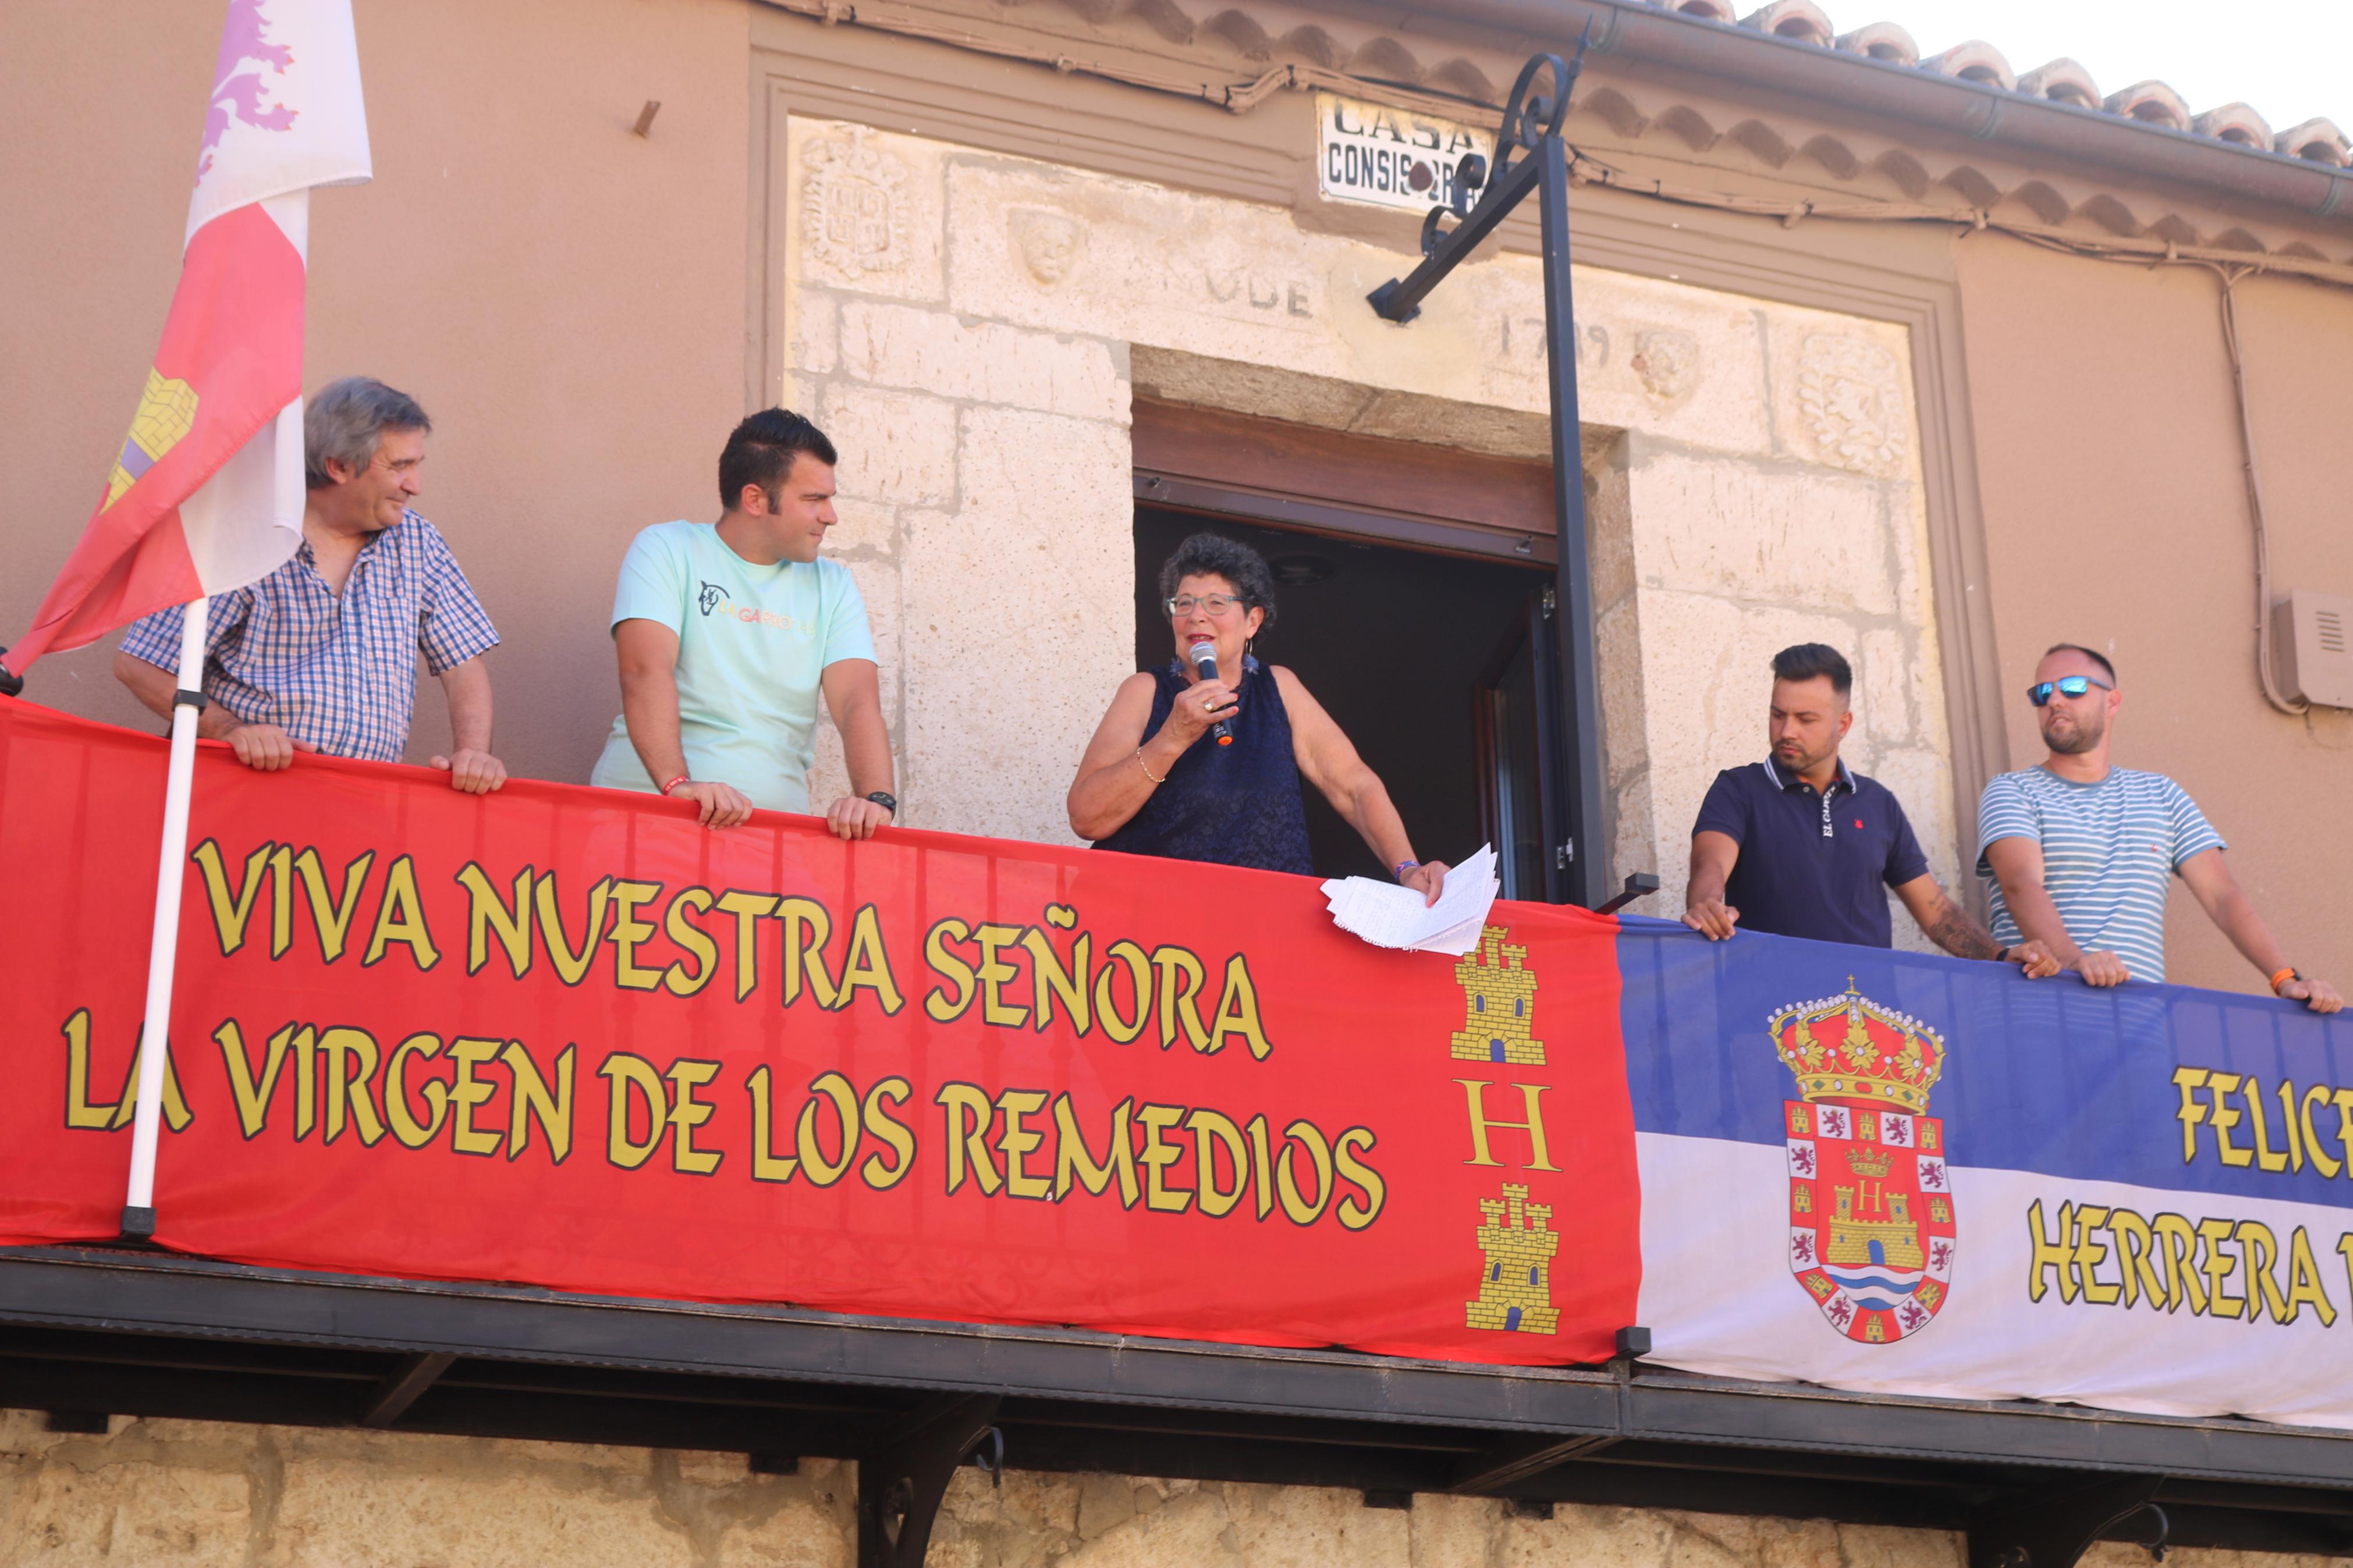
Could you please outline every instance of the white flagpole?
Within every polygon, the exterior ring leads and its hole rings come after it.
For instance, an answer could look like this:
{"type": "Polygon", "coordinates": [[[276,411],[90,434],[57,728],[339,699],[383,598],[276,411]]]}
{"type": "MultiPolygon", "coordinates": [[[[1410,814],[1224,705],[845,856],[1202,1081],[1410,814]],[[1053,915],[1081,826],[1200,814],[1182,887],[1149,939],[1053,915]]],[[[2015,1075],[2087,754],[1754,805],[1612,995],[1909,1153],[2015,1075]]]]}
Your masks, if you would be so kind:
{"type": "MultiPolygon", "coordinates": [[[[185,606],[172,721],[165,804],[138,1069],[132,1158],[121,1233],[125,1240],[151,1240],[155,1228],[154,1176],[168,1051],[167,1035],[174,985],[197,721],[202,709],[208,598],[201,597],[185,606]]],[[[304,400],[297,395],[255,439],[272,438],[270,487],[273,515],[299,530],[305,511],[304,400]]],[[[307,192],[270,204],[282,226],[290,223],[299,248],[307,230],[307,192]]]]}
{"type": "Polygon", "coordinates": [[[147,1240],[154,1232],[153,1182],[168,1050],[167,1035],[174,983],[197,721],[201,710],[208,599],[201,597],[185,606],[176,679],[178,689],[173,711],[165,803],[143,1018],[141,1036],[132,1158],[121,1233],[125,1239],[147,1240]]]}

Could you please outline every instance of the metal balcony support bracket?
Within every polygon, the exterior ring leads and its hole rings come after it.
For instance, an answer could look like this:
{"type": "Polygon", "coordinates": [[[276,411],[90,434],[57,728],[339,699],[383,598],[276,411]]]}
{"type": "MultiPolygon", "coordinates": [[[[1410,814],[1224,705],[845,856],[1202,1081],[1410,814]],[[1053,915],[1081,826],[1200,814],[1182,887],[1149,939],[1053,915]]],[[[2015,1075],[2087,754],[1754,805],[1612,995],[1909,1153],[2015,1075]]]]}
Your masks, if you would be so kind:
{"type": "Polygon", "coordinates": [[[1519,1482],[1620,1441],[1616,1434],[1585,1433],[1553,1440],[1529,1440],[1501,1446],[1473,1458],[1448,1490],[1467,1495],[1493,1495],[1504,1491],[1519,1482]]]}
{"type": "Polygon", "coordinates": [[[389,1428],[458,1359],[452,1353],[432,1352],[409,1355],[377,1385],[359,1423],[370,1428],[389,1428]]]}
{"type": "Polygon", "coordinates": [[[994,1437],[991,1471],[1002,1471],[1002,1441],[993,1427],[1002,1396],[992,1394],[950,1396],[916,1407],[859,1462],[859,1568],[922,1568],[938,1510],[956,1468],[977,1447],[994,1437]]]}
{"type": "Polygon", "coordinates": [[[1586,1457],[1624,1442],[1634,1427],[1630,1396],[1634,1363],[1652,1350],[1652,1337],[1648,1327],[1628,1326],[1616,1331],[1615,1353],[1606,1365],[1616,1384],[1616,1419],[1614,1429],[1551,1435],[1505,1443],[1471,1458],[1459,1472],[1448,1490],[1466,1495],[1492,1495],[1507,1492],[1513,1486],[1577,1458],[1586,1457]]]}
{"type": "Polygon", "coordinates": [[[1621,890],[1597,909],[1596,913],[1610,914],[1638,900],[1658,891],[1662,884],[1660,877],[1653,872],[1637,872],[1627,875],[1621,890]]]}
{"type": "Polygon", "coordinates": [[[2168,1521],[2152,1500],[2165,1478],[2143,1475],[2086,1484],[2068,1484],[1997,1497],[1970,1510],[1967,1531],[1969,1568],[2073,1568],[2086,1551],[2108,1531],[2129,1521],[2148,1526],[2135,1538],[2154,1551],[2162,1551],[2168,1521]]]}
{"type": "Polygon", "coordinates": [[[1592,910],[1608,900],[1601,728],[1578,406],[1567,195],[1570,154],[1559,132],[1592,33],[1590,24],[1572,60],[1544,53],[1527,60],[1507,101],[1496,141],[1497,163],[1491,175],[1474,153],[1457,173],[1457,208],[1433,208],[1423,227],[1424,260],[1405,279],[1388,281],[1367,297],[1377,315],[1402,325],[1419,314],[1420,301],[1482,243],[1532,191],[1538,195],[1546,322],[1560,621],[1558,670],[1569,746],[1566,778],[1546,807],[1561,826],[1551,841],[1578,848],[1563,852],[1551,896],[1592,910]],[[1469,206],[1469,192],[1484,187],[1477,205],[1469,206]],[[1450,210],[1459,221],[1450,231],[1442,226],[1450,210]]]}

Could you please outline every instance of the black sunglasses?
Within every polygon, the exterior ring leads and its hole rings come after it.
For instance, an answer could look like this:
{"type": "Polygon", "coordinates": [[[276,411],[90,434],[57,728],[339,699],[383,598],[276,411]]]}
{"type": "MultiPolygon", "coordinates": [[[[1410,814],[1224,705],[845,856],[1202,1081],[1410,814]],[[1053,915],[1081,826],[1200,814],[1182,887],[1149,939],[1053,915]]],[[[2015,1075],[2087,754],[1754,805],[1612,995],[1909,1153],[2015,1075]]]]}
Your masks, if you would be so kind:
{"type": "Polygon", "coordinates": [[[2041,682],[2030,687],[2027,691],[2031,702],[2037,708],[2046,706],[2054,691],[2070,698],[2082,697],[2090,689],[2095,687],[2105,690],[2115,689],[2107,683],[2084,675],[2073,675],[2052,681],[2041,682]]]}

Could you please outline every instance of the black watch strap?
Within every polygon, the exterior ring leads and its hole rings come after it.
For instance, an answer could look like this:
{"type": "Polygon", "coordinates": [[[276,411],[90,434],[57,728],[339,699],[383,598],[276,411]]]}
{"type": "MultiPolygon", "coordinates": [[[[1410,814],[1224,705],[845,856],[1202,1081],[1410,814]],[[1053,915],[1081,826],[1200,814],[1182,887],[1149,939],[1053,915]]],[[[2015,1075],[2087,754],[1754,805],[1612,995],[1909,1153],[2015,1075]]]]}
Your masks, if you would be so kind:
{"type": "Polygon", "coordinates": [[[869,794],[863,798],[881,805],[895,817],[896,810],[898,803],[895,796],[886,792],[877,791],[869,794]]]}

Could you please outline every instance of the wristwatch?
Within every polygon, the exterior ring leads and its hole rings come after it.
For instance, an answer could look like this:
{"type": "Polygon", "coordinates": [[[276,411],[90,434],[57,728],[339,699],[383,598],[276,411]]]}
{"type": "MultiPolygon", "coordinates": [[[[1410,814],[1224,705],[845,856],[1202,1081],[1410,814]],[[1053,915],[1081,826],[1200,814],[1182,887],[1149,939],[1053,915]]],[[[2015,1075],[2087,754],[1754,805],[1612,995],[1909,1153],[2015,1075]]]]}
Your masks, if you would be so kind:
{"type": "Polygon", "coordinates": [[[876,791],[866,795],[865,799],[880,805],[895,817],[898,802],[894,796],[887,792],[876,791]]]}

